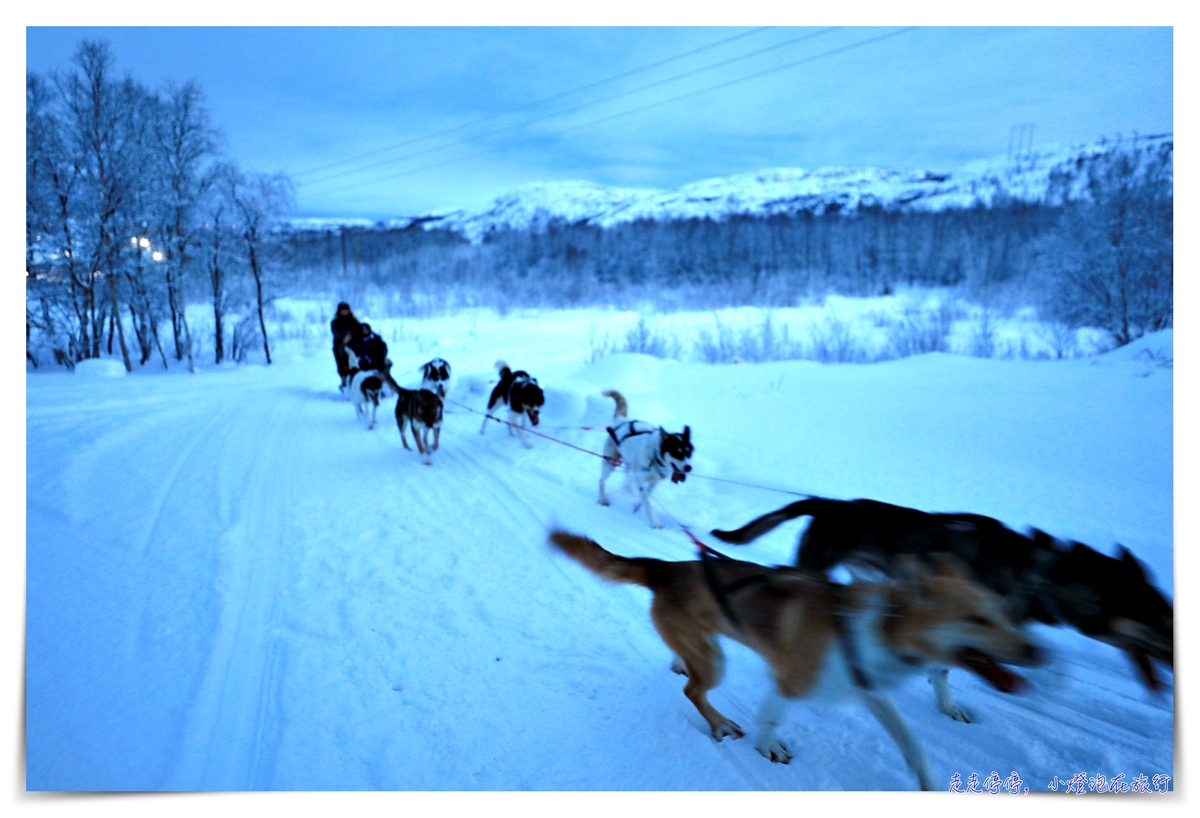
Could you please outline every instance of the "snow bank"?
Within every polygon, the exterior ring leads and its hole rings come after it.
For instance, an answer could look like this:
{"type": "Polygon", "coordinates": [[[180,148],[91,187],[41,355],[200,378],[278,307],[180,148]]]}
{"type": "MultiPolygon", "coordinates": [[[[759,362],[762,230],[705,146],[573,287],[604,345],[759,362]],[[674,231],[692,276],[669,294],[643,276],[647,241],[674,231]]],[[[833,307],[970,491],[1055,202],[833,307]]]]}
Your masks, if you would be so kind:
{"type": "Polygon", "coordinates": [[[127,372],[123,363],[115,359],[101,358],[93,358],[79,362],[75,365],[74,374],[87,378],[117,378],[126,376],[127,372]]]}

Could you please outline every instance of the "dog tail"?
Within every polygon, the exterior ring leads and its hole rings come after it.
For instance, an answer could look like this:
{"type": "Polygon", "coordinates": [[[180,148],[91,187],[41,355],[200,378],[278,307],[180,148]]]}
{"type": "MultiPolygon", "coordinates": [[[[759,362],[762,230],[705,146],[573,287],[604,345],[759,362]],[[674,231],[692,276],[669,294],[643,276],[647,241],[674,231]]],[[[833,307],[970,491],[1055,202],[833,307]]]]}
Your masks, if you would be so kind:
{"type": "Polygon", "coordinates": [[[497,360],[494,366],[503,378],[504,374],[511,371],[509,366],[506,361],[502,360],[497,360]]]}
{"type": "Polygon", "coordinates": [[[818,500],[812,498],[798,501],[762,516],[748,523],[740,529],[732,531],[712,530],[711,534],[722,541],[731,544],[744,544],[750,542],[768,532],[783,523],[797,517],[814,514],[818,500]]]}
{"type": "Polygon", "coordinates": [[[616,404],[614,412],[614,419],[619,418],[624,418],[628,416],[628,405],[626,400],[622,394],[615,390],[604,390],[602,395],[613,399],[616,404]]]}
{"type": "Polygon", "coordinates": [[[384,382],[394,391],[396,395],[399,395],[401,388],[390,373],[390,367],[385,366],[385,368],[381,369],[380,373],[383,377],[384,382]]]}
{"type": "Polygon", "coordinates": [[[613,582],[633,584],[650,587],[654,567],[663,562],[652,558],[626,558],[610,553],[593,540],[563,531],[552,531],[549,536],[549,541],[553,546],[601,577],[613,582]]]}

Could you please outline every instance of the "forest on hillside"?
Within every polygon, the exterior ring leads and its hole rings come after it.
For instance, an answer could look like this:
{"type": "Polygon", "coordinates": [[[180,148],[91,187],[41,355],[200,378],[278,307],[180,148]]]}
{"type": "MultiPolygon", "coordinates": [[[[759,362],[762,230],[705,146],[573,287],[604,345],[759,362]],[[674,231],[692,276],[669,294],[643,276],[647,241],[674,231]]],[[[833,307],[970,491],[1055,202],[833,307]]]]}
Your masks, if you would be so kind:
{"type": "Polygon", "coordinates": [[[1071,200],[1060,193],[1046,197],[1057,206],[1002,198],[987,205],[930,212],[878,206],[766,216],[739,215],[725,219],[638,220],[606,227],[549,217],[533,229],[494,228],[473,245],[464,236],[417,221],[405,227],[284,231],[280,251],[287,260],[289,289],[315,295],[336,292],[360,298],[371,290],[390,293],[395,312],[415,314],[464,306],[559,308],[596,305],[667,310],[749,305],[786,306],[824,295],[885,295],[906,287],[952,288],[971,301],[1001,310],[1033,305],[1046,320],[1106,329],[1118,345],[1170,324],[1172,312],[1172,142],[1113,142],[1108,149],[1057,172],[1051,186],[1068,191],[1081,177],[1086,194],[1071,200]]]}

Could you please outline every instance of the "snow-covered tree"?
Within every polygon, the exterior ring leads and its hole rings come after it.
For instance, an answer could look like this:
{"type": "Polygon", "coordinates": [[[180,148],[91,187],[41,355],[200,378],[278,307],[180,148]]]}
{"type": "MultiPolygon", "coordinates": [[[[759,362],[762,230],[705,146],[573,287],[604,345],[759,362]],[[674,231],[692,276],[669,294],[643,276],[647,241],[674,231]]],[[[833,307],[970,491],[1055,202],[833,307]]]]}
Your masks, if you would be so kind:
{"type": "Polygon", "coordinates": [[[1118,345],[1126,344],[1147,332],[1170,326],[1173,315],[1173,142],[1144,144],[1135,139],[1130,143],[1118,143],[1109,150],[1092,158],[1087,165],[1087,199],[1069,205],[1061,226],[1048,249],[1048,266],[1057,276],[1054,305],[1063,318],[1072,324],[1096,326],[1107,330],[1118,345]]]}

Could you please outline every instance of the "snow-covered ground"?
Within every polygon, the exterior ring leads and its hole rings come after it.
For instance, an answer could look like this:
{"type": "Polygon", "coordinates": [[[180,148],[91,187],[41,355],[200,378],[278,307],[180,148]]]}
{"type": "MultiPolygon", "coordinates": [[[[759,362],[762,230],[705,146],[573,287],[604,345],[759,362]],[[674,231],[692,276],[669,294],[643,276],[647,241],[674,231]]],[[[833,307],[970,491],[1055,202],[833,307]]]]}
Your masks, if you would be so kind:
{"type": "MultiPolygon", "coordinates": [[[[218,789],[562,790],[911,789],[916,785],[890,738],[861,706],[794,706],[780,732],[797,756],[788,767],[759,757],[751,740],[713,742],[649,621],[646,589],[608,586],[544,546],[547,526],[561,524],[623,554],[690,560],[694,552],[677,525],[653,532],[613,478],[609,509],[595,503],[599,459],[537,437],[531,450],[460,405],[451,405],[431,468],[402,447],[386,406],[378,429],[367,432],[337,393],[332,358],[319,335],[297,331],[280,342],[276,364],[208,367],[194,375],[35,372],[27,376],[27,785],[32,790],[218,789]]],[[[1173,599],[1172,335],[1165,331],[1103,356],[1070,360],[1004,360],[935,353],[869,364],[824,364],[801,360],[717,365],[597,351],[589,321],[573,312],[381,322],[396,368],[416,384],[418,363],[442,353],[455,367],[451,400],[477,410],[484,406],[498,357],[537,376],[548,394],[541,432],[598,451],[604,432],[565,428],[602,424],[612,415],[601,389],[620,388],[636,417],[694,432],[695,477],[655,492],[664,521],[706,529],[735,526],[791,498],[706,477],[837,497],[869,497],[931,510],[965,510],[995,516],[1017,529],[1030,524],[1108,551],[1119,541],[1143,560],[1173,599]]],[[[1077,774],[1174,775],[1174,693],[1148,694],[1121,653],[1065,629],[1034,628],[1052,660],[1028,673],[1030,692],[1008,697],[957,671],[950,684],[977,722],[957,724],[938,712],[924,677],[914,677],[894,698],[924,745],[938,780],[1016,771],[1032,791],[1077,774]]],[[[728,676],[711,697],[720,709],[747,728],[768,680],[760,659],[730,643],[728,676]]],[[[797,521],[737,552],[742,557],[770,564],[790,561],[801,524],[797,521]]]]}

